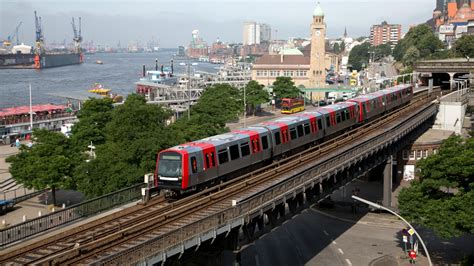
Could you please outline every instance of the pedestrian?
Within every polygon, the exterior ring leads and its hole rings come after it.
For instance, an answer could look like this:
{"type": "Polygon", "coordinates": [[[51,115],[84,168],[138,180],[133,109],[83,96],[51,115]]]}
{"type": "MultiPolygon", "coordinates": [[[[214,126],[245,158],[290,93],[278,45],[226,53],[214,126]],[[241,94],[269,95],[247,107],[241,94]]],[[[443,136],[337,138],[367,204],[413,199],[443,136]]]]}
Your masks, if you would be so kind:
{"type": "Polygon", "coordinates": [[[16,147],[19,148],[20,146],[20,141],[19,137],[17,137],[15,143],[16,147]]]}

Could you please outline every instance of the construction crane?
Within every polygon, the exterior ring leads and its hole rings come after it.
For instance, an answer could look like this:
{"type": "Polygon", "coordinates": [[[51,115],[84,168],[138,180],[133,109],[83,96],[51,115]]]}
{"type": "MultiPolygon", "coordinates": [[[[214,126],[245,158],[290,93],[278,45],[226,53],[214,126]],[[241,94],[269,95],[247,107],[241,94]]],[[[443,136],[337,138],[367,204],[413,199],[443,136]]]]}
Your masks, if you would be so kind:
{"type": "Polygon", "coordinates": [[[13,33],[7,37],[7,39],[4,43],[5,46],[10,46],[12,44],[12,40],[16,37],[16,45],[19,45],[19,34],[18,34],[20,26],[22,25],[22,22],[20,22],[15,29],[14,33],[13,33]]]}
{"type": "Polygon", "coordinates": [[[81,17],[79,17],[79,23],[78,25],[79,31],[77,31],[75,21],[73,16],[72,21],[72,22],[71,22],[73,30],[74,36],[73,41],[74,39],[74,49],[75,53],[81,53],[81,44],[82,40],[81,31],[81,17]]]}
{"type": "Polygon", "coordinates": [[[45,52],[44,47],[44,38],[43,34],[41,17],[38,17],[36,11],[34,11],[35,17],[35,22],[36,38],[35,53],[38,55],[40,55],[44,53],[45,52]]]}

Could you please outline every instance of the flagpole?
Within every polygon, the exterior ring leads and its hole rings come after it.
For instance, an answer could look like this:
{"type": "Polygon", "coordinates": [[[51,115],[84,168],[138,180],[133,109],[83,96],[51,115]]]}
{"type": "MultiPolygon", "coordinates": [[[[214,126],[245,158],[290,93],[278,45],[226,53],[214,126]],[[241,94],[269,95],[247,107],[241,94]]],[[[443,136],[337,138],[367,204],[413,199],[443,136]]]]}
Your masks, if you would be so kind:
{"type": "Polygon", "coordinates": [[[32,102],[32,98],[31,83],[29,85],[29,99],[30,115],[30,130],[33,130],[33,119],[32,102]]]}

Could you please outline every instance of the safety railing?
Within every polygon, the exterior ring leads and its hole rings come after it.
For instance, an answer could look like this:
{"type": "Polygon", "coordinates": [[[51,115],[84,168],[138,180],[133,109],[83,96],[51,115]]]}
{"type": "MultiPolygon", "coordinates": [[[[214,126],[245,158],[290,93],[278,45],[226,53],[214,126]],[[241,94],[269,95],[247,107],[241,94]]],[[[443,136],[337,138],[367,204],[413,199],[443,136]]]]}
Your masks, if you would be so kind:
{"type": "Polygon", "coordinates": [[[108,210],[114,207],[122,205],[141,198],[141,189],[145,184],[138,184],[94,199],[93,199],[77,204],[71,206],[31,220],[0,230],[0,247],[3,247],[9,244],[26,238],[64,224],[108,210]]]}

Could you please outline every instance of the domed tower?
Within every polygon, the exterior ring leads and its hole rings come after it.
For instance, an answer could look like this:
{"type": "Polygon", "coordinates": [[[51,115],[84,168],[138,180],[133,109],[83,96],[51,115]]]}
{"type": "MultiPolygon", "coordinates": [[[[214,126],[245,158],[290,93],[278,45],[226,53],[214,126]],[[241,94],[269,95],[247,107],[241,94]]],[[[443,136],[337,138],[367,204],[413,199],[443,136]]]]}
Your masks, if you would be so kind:
{"type": "Polygon", "coordinates": [[[311,26],[311,48],[310,71],[310,84],[313,88],[317,87],[321,87],[325,85],[325,42],[326,26],[324,20],[324,13],[321,7],[319,1],[313,13],[313,18],[311,26]]]}

